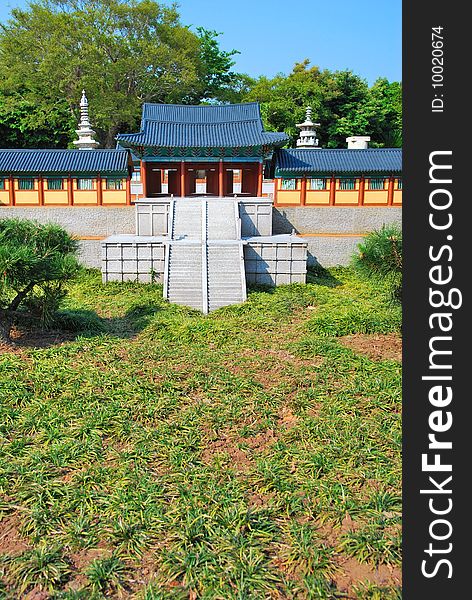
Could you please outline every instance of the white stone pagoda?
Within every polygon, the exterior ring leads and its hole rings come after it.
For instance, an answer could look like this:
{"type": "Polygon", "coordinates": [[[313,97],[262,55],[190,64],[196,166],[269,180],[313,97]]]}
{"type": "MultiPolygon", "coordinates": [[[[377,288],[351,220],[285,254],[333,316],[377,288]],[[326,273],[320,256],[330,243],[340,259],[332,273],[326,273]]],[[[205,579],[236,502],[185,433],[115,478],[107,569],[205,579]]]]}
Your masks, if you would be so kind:
{"type": "Polygon", "coordinates": [[[78,126],[79,127],[76,131],[79,139],[73,142],[75,146],[80,149],[95,149],[99,144],[94,138],[96,132],[91,127],[88,111],[88,101],[85,94],[85,90],[82,90],[82,95],[80,103],[80,109],[81,117],[78,126]]]}
{"type": "Polygon", "coordinates": [[[320,123],[314,123],[312,120],[312,108],[309,106],[307,106],[305,118],[305,122],[296,125],[300,130],[299,138],[297,140],[297,148],[318,148],[319,141],[316,136],[316,127],[320,126],[320,123]]]}

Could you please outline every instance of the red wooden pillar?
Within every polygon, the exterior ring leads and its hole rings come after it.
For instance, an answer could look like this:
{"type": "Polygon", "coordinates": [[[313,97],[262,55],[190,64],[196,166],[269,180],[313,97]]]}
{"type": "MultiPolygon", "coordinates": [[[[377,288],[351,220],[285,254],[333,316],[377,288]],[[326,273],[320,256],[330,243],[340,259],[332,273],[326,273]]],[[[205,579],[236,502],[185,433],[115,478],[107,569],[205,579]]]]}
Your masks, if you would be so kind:
{"type": "Polygon", "coordinates": [[[97,202],[100,207],[103,203],[103,195],[102,182],[102,178],[100,174],[98,174],[97,177],[96,181],[97,189],[97,202]]]}
{"type": "Polygon", "coordinates": [[[43,176],[39,174],[38,179],[38,192],[39,204],[40,206],[44,206],[44,183],[43,176]]]}
{"type": "Polygon", "coordinates": [[[14,183],[14,179],[12,175],[10,175],[9,178],[9,202],[10,206],[14,206],[15,204],[15,196],[14,183]]]}
{"type": "Polygon", "coordinates": [[[258,165],[258,169],[257,190],[257,197],[262,197],[263,177],[263,163],[259,161],[258,165]]]}
{"type": "Polygon", "coordinates": [[[301,194],[300,192],[301,205],[306,205],[306,200],[307,182],[307,178],[304,176],[301,180],[301,194]]]}
{"type": "Polygon", "coordinates": [[[394,191],[394,179],[395,178],[391,177],[388,180],[388,199],[387,203],[389,207],[393,205],[394,191]]]}
{"type": "Polygon", "coordinates": [[[185,161],[181,161],[180,166],[180,185],[181,189],[180,190],[180,195],[181,197],[185,197],[186,188],[185,167],[185,161]]]}
{"type": "Polygon", "coordinates": [[[218,177],[218,196],[223,198],[224,194],[224,167],[223,160],[221,159],[219,160],[218,177]]]}
{"type": "Polygon", "coordinates": [[[129,175],[126,179],[126,204],[129,205],[131,204],[131,178],[129,175]]]}
{"type": "Polygon", "coordinates": [[[358,202],[359,206],[363,206],[364,204],[365,190],[365,180],[364,176],[361,176],[359,186],[359,200],[358,202]]]}
{"type": "Polygon", "coordinates": [[[69,176],[68,175],[67,181],[68,201],[68,203],[69,205],[73,205],[73,179],[69,176]]]}
{"type": "Polygon", "coordinates": [[[143,197],[146,198],[147,196],[147,182],[146,169],[146,165],[145,161],[141,160],[140,163],[140,174],[141,178],[142,188],[143,197]]]}
{"type": "Polygon", "coordinates": [[[335,201],[335,193],[336,183],[336,179],[333,174],[332,178],[331,176],[330,185],[329,204],[329,205],[334,207],[335,201]]]}

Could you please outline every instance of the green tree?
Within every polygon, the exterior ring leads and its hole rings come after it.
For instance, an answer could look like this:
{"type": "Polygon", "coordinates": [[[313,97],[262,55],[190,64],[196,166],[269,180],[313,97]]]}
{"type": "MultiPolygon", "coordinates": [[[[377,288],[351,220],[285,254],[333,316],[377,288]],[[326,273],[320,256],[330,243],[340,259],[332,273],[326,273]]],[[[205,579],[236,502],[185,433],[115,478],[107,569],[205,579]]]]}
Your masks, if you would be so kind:
{"type": "Polygon", "coordinates": [[[65,230],[54,224],[40,224],[32,221],[16,219],[0,219],[0,340],[9,344],[11,328],[16,321],[32,317],[42,324],[50,322],[58,308],[60,300],[65,296],[64,284],[77,273],[79,266],[76,256],[79,244],[65,230]]]}
{"type": "Polygon", "coordinates": [[[232,99],[237,92],[237,87],[241,80],[241,75],[234,72],[230,69],[234,66],[233,56],[239,54],[238,50],[224,51],[219,48],[218,37],[221,34],[213,30],[208,30],[203,27],[196,27],[200,41],[200,72],[203,89],[199,91],[201,100],[219,100],[226,101],[230,96],[232,99]]]}
{"type": "Polygon", "coordinates": [[[78,105],[82,88],[86,89],[90,104],[90,115],[100,141],[105,147],[114,147],[117,132],[138,129],[143,102],[197,102],[217,95],[220,86],[224,88],[230,85],[233,52],[219,51],[216,33],[200,29],[198,35],[182,24],[175,5],[165,6],[151,0],[36,0],[29,3],[26,9],[12,9],[10,21],[0,27],[0,126],[11,131],[12,145],[63,145],[65,139],[72,140],[79,116],[78,105]]]}
{"type": "Polygon", "coordinates": [[[401,83],[390,83],[385,79],[380,79],[370,88],[364,80],[350,70],[333,72],[310,65],[310,61],[307,59],[300,63],[296,63],[290,75],[279,74],[272,78],[260,77],[245,96],[245,100],[261,102],[262,115],[269,130],[284,131],[291,136],[293,146],[299,133],[295,123],[303,121],[307,104],[313,108],[313,113],[319,123],[318,134],[322,147],[345,147],[345,138],[351,135],[371,135],[374,145],[401,145],[401,83]]]}
{"type": "Polygon", "coordinates": [[[402,292],[402,231],[396,224],[391,225],[385,225],[379,230],[371,232],[362,243],[358,245],[358,252],[352,257],[352,264],[361,276],[373,279],[383,283],[386,287],[391,298],[395,301],[401,300],[402,292]]]}

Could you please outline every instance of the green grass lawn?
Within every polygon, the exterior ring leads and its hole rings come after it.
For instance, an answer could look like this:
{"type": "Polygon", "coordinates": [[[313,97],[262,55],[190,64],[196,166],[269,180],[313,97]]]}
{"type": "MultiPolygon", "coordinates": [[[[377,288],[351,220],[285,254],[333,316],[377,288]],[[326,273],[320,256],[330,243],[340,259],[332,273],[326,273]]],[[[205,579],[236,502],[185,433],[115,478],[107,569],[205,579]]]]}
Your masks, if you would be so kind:
{"type": "Polygon", "coordinates": [[[380,600],[400,598],[399,569],[401,545],[401,364],[393,359],[372,358],[344,344],[341,336],[361,334],[364,345],[400,331],[400,309],[387,304],[382,290],[356,278],[348,268],[309,275],[310,284],[251,291],[247,303],[219,310],[208,316],[162,301],[162,287],[136,284],[102,284],[98,272],[84,272],[72,286],[61,321],[66,328],[88,323],[87,331],[38,349],[20,338],[17,349],[0,352],[1,442],[0,469],[0,572],[0,598],[71,599],[119,598],[164,599],[366,598],[380,600]]]}

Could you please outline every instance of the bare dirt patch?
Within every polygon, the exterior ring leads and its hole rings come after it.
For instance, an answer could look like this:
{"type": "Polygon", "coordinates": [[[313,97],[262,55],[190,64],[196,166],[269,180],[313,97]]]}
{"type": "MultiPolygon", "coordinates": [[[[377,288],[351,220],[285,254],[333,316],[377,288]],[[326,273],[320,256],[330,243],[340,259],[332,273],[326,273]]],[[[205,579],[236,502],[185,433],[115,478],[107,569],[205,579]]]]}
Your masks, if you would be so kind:
{"type": "MultiPolygon", "coordinates": [[[[350,557],[341,555],[337,555],[334,560],[339,568],[333,578],[337,588],[341,592],[345,593],[349,599],[357,597],[353,593],[353,586],[358,585],[362,582],[368,582],[380,586],[401,586],[402,580],[401,568],[394,566],[380,565],[376,566],[360,563],[357,559],[350,557]]],[[[346,514],[339,527],[334,527],[326,523],[318,526],[317,531],[322,537],[324,541],[332,547],[336,547],[343,534],[361,529],[363,525],[362,521],[353,520],[349,514],[346,514]]]]}
{"type": "Polygon", "coordinates": [[[242,437],[237,435],[233,430],[230,429],[220,433],[218,438],[207,442],[202,454],[203,461],[207,464],[212,463],[216,456],[223,454],[227,454],[230,460],[231,465],[238,471],[245,472],[249,470],[253,464],[254,457],[276,442],[278,438],[273,429],[268,429],[253,436],[249,437],[242,437]]]}
{"type": "Polygon", "coordinates": [[[212,463],[216,456],[223,454],[227,454],[228,455],[232,465],[236,470],[244,472],[248,470],[251,467],[252,461],[251,457],[243,450],[238,447],[237,442],[229,432],[222,432],[218,439],[208,441],[202,455],[203,461],[207,464],[212,463]]]}
{"type": "Polygon", "coordinates": [[[283,406],[279,412],[279,417],[278,424],[287,431],[293,429],[298,423],[298,417],[293,413],[289,407],[283,406]]]}
{"type": "Polygon", "coordinates": [[[25,539],[21,536],[19,531],[21,524],[17,515],[11,515],[4,518],[0,521],[0,554],[5,555],[15,555],[20,554],[29,548],[29,546],[25,539]]]}
{"type": "Polygon", "coordinates": [[[94,560],[109,557],[112,553],[111,549],[107,548],[106,543],[100,542],[97,548],[81,550],[70,555],[69,558],[75,572],[74,576],[69,581],[67,584],[66,589],[71,590],[76,590],[80,589],[88,584],[88,579],[84,573],[87,568],[94,560]]]}
{"type": "Polygon", "coordinates": [[[384,565],[380,565],[376,567],[361,563],[354,558],[346,557],[338,557],[336,561],[340,568],[334,577],[335,583],[339,591],[347,593],[349,598],[355,597],[351,595],[353,586],[365,581],[381,586],[399,586],[402,582],[402,578],[401,569],[397,567],[391,567],[384,565]]]}
{"type": "Polygon", "coordinates": [[[361,354],[363,354],[374,360],[391,360],[402,361],[402,339],[400,335],[396,333],[388,334],[356,334],[345,336],[338,338],[343,345],[361,354]]]}

